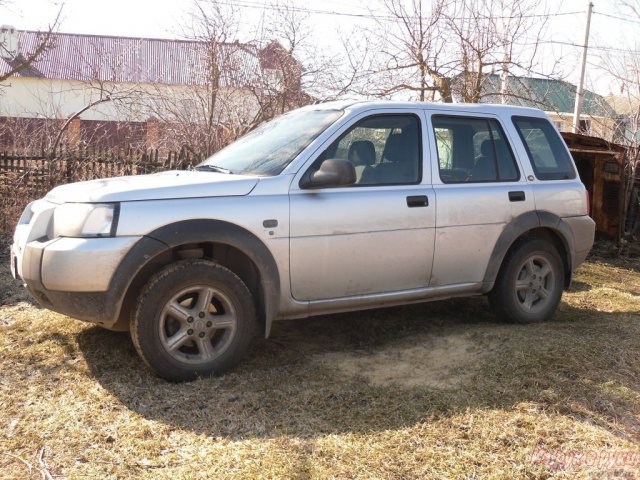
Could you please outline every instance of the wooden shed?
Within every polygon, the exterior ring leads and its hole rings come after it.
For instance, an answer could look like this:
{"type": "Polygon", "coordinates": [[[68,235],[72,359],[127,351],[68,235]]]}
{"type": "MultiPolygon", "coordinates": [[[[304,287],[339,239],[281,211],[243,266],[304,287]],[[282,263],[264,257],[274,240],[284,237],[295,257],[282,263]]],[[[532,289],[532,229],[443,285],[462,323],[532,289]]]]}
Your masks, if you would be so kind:
{"type": "Polygon", "coordinates": [[[590,208],[591,216],[596,223],[596,236],[601,238],[616,239],[620,237],[623,221],[624,161],[625,147],[608,142],[601,138],[565,132],[561,134],[570,150],[577,167],[581,179],[590,195],[590,208]]]}

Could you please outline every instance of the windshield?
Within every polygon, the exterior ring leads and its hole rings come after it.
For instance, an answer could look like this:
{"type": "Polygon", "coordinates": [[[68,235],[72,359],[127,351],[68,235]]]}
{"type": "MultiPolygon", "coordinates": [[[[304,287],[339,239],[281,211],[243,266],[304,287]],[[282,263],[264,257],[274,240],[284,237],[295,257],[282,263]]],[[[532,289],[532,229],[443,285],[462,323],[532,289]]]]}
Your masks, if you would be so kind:
{"type": "Polygon", "coordinates": [[[339,110],[317,110],[315,111],[295,111],[278,117],[273,120],[263,124],[238,140],[216,153],[195,168],[239,174],[277,175],[306,147],[323,131],[332,124],[342,115],[343,111],[339,110]]]}

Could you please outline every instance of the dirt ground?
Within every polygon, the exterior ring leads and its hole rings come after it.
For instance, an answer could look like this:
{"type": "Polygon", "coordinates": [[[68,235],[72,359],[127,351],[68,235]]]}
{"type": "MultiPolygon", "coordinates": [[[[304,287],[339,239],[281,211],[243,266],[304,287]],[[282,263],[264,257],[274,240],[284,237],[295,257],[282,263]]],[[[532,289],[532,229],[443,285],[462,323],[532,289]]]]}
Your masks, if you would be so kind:
{"type": "Polygon", "coordinates": [[[418,345],[415,338],[403,339],[372,351],[355,351],[321,354],[316,359],[325,366],[337,367],[343,375],[355,377],[359,376],[376,385],[396,385],[409,388],[419,386],[440,389],[454,388],[468,381],[477,371],[485,357],[496,351],[499,342],[477,334],[458,332],[440,332],[422,336],[418,345]]]}

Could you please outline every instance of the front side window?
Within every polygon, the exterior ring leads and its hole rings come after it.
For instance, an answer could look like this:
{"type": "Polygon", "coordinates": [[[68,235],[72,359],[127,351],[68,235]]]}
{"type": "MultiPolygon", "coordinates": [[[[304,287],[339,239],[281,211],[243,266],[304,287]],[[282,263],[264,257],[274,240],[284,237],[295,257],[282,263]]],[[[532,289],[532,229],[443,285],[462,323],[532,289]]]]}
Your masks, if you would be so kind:
{"type": "Polygon", "coordinates": [[[550,180],[573,179],[576,175],[570,156],[561,137],[550,122],[542,118],[524,117],[514,116],[513,121],[528,153],[536,177],[541,180],[550,180]]]}
{"type": "Polygon", "coordinates": [[[323,160],[333,158],[345,159],[353,162],[356,172],[356,185],[378,185],[411,184],[419,183],[421,172],[421,146],[420,121],[416,115],[390,114],[373,116],[359,122],[333,142],[321,155],[312,168],[318,168],[323,160]]]}
{"type": "Polygon", "coordinates": [[[515,181],[519,179],[519,172],[512,152],[508,142],[498,122],[492,119],[435,115],[432,119],[436,143],[440,176],[443,183],[465,183],[515,181]]]}

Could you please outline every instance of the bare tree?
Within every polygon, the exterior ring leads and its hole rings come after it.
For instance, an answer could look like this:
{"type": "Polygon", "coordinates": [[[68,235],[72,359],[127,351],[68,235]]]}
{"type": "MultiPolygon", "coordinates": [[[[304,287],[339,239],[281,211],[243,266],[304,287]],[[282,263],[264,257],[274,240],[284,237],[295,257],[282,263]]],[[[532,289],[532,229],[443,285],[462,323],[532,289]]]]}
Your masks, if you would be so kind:
{"type": "MultiPolygon", "coordinates": [[[[30,117],[8,117],[3,119],[3,142],[5,146],[10,140],[12,147],[22,150],[42,151],[47,156],[54,157],[59,146],[70,141],[67,134],[71,125],[84,113],[106,103],[121,104],[131,101],[138,96],[137,85],[130,83],[104,80],[105,76],[101,71],[105,65],[110,65],[112,69],[108,78],[117,78],[122,76],[120,71],[124,71],[124,59],[111,58],[113,54],[98,43],[94,44],[89,55],[82,49],[72,55],[62,56],[56,61],[59,65],[66,57],[71,59],[62,66],[65,72],[71,73],[77,81],[53,81],[43,76],[39,62],[55,48],[59,33],[56,32],[60,19],[62,7],[46,32],[37,33],[29,32],[29,40],[24,45],[18,45],[19,33],[7,27],[3,33],[4,45],[0,44],[0,50],[4,49],[5,59],[12,69],[1,76],[0,81],[24,76],[37,78],[36,83],[26,91],[31,95],[27,103],[31,106],[24,113],[30,117]],[[67,102],[71,99],[85,99],[85,103],[69,115],[67,102]]],[[[90,141],[101,142],[104,138],[98,138],[96,133],[90,141]]],[[[81,139],[77,136],[73,140],[77,142],[81,139]]]]}
{"type": "MultiPolygon", "coordinates": [[[[64,137],[73,121],[80,118],[82,114],[102,104],[112,102],[127,106],[127,108],[137,100],[141,94],[139,89],[136,85],[123,87],[113,82],[107,82],[99,78],[95,78],[87,83],[86,93],[88,93],[89,101],[79,109],[67,117],[61,124],[52,142],[47,146],[47,150],[50,157],[55,157],[57,149],[64,137]]],[[[87,139],[92,143],[100,143],[100,138],[87,139]]]]}
{"type": "Polygon", "coordinates": [[[384,0],[385,15],[374,15],[375,25],[371,28],[361,28],[357,35],[365,40],[359,44],[347,43],[346,53],[354,72],[354,76],[357,80],[350,90],[360,95],[379,97],[392,97],[397,94],[408,93],[410,97],[423,101],[434,98],[436,92],[446,101],[451,101],[450,80],[452,73],[452,64],[444,55],[446,43],[444,36],[442,17],[447,0],[435,0],[431,3],[427,0],[384,0]]]}
{"type": "Polygon", "coordinates": [[[247,122],[251,110],[256,108],[253,101],[241,92],[243,86],[258,76],[257,51],[255,47],[237,42],[239,16],[236,8],[218,0],[194,0],[192,13],[188,24],[184,26],[184,34],[189,42],[191,64],[189,68],[193,73],[189,85],[155,85],[145,108],[157,122],[153,127],[158,129],[157,146],[172,150],[187,149],[198,158],[205,158],[238,135],[237,121],[247,122]]]}
{"type": "Polygon", "coordinates": [[[330,84],[329,78],[335,81],[330,65],[337,59],[325,55],[314,42],[308,14],[302,13],[289,1],[272,3],[267,13],[261,18],[256,37],[251,41],[258,46],[258,54],[260,65],[260,74],[247,86],[257,106],[251,121],[245,126],[245,130],[250,130],[262,122],[290,110],[316,101],[329,99],[335,92],[330,84]],[[316,96],[309,95],[309,91],[314,92],[316,96]]]}
{"type": "MultiPolygon", "coordinates": [[[[637,42],[633,45],[628,45],[627,51],[608,51],[600,57],[600,65],[619,87],[619,93],[610,100],[618,116],[606,124],[610,127],[612,140],[626,147],[625,164],[625,179],[621,227],[624,227],[624,219],[631,219],[629,226],[630,231],[620,233],[630,233],[636,235],[640,232],[640,181],[638,177],[638,168],[640,164],[640,52],[640,46],[637,42]]],[[[633,0],[622,3],[621,13],[635,20],[640,21],[640,0],[633,0]]]]}
{"type": "Polygon", "coordinates": [[[464,102],[478,103],[484,95],[495,95],[494,81],[487,83],[487,77],[500,76],[500,91],[502,101],[506,102],[509,95],[508,80],[511,72],[530,74],[535,64],[539,45],[546,20],[542,17],[534,17],[527,15],[539,3],[529,0],[465,0],[451,3],[444,15],[456,59],[457,83],[457,93],[464,102]]]}
{"type": "Polygon", "coordinates": [[[39,152],[44,154],[48,151],[47,147],[53,140],[58,133],[63,121],[51,118],[6,117],[0,118],[0,149],[7,150],[11,150],[16,153],[31,152],[39,152]]]}
{"type": "MultiPolygon", "coordinates": [[[[38,39],[34,46],[28,51],[23,53],[14,49],[14,45],[10,45],[13,36],[17,40],[17,32],[13,31],[6,27],[4,27],[1,33],[0,48],[0,56],[4,58],[9,65],[9,70],[4,73],[0,74],[0,84],[14,76],[19,74],[24,71],[31,69],[40,57],[53,47],[53,33],[59,28],[62,9],[61,7],[46,31],[39,34],[38,39]]],[[[0,6],[7,3],[5,0],[0,1],[0,6]]]]}
{"type": "Polygon", "coordinates": [[[99,144],[107,142],[106,133],[96,131],[91,134],[83,130],[84,136],[78,131],[69,135],[70,127],[87,112],[94,111],[104,104],[112,105],[110,111],[101,111],[97,117],[103,117],[104,121],[113,121],[121,117],[130,117],[132,109],[144,98],[143,89],[134,81],[126,82],[108,81],[104,78],[119,78],[126,69],[122,59],[112,58],[112,53],[103,49],[98,44],[93,46],[88,59],[81,50],[73,58],[73,64],[65,65],[65,69],[82,81],[74,81],[51,83],[45,79],[40,80],[39,87],[31,88],[30,104],[38,110],[28,112],[38,117],[25,122],[12,122],[17,125],[29,125],[32,131],[31,145],[37,145],[48,157],[55,157],[59,146],[63,143],[72,146],[80,142],[99,144]],[[108,76],[99,71],[107,64],[113,69],[108,76]],[[75,110],[68,112],[71,105],[75,105],[75,110]]]}
{"type": "Polygon", "coordinates": [[[369,81],[365,84],[361,83],[360,92],[373,96],[388,97],[400,93],[419,100],[436,100],[451,102],[455,97],[465,102],[477,103],[486,95],[501,93],[504,102],[512,94],[508,86],[510,75],[540,73],[536,68],[539,64],[539,47],[545,31],[545,15],[533,16],[529,14],[540,3],[532,0],[437,0],[430,2],[419,0],[384,0],[385,15],[377,15],[376,29],[367,29],[361,33],[371,39],[367,46],[375,52],[358,52],[352,55],[362,57],[368,54],[372,59],[366,76],[369,81]],[[494,76],[501,79],[496,93],[494,76]]]}
{"type": "Polygon", "coordinates": [[[636,17],[636,18],[640,18],[640,0],[626,0],[621,2],[623,13],[628,13],[636,17]]]}
{"type": "MultiPolygon", "coordinates": [[[[245,71],[238,80],[239,87],[230,102],[217,106],[223,113],[226,138],[238,136],[254,128],[259,124],[289,110],[314,102],[335,99],[345,91],[350,79],[342,76],[343,70],[339,68],[340,59],[337,54],[327,54],[315,41],[309,15],[295,6],[291,0],[276,0],[270,4],[254,29],[254,34],[246,44],[235,44],[255,55],[259,63],[250,73],[245,71]]],[[[238,66],[232,61],[223,66],[229,72],[238,66]]],[[[215,0],[208,0],[214,5],[221,5],[215,0]]],[[[200,14],[206,16],[207,12],[200,9],[200,14]]],[[[235,21],[228,24],[236,26],[235,21]]]]}
{"type": "Polygon", "coordinates": [[[264,121],[289,110],[314,101],[319,98],[326,99],[336,94],[334,86],[338,84],[330,69],[331,62],[336,58],[322,56],[314,47],[307,18],[290,4],[278,3],[272,5],[254,29],[254,34],[246,44],[238,42],[240,11],[218,0],[197,0],[191,22],[186,28],[186,35],[197,52],[192,70],[202,69],[194,84],[169,89],[165,86],[157,86],[151,114],[159,121],[158,128],[162,130],[163,145],[172,149],[186,149],[199,158],[205,157],[264,121]],[[306,88],[318,93],[318,98],[305,93],[306,88]],[[304,64],[298,60],[299,56],[307,60],[304,64]]]}

